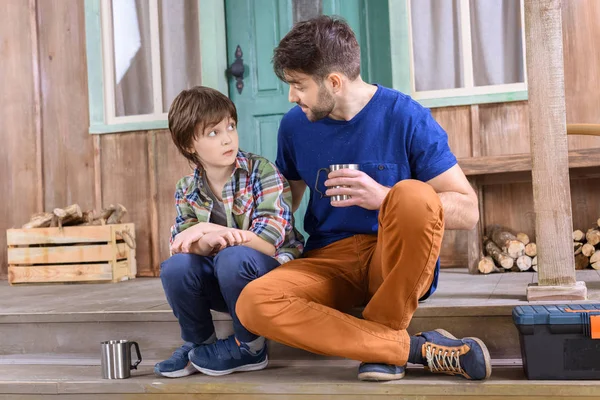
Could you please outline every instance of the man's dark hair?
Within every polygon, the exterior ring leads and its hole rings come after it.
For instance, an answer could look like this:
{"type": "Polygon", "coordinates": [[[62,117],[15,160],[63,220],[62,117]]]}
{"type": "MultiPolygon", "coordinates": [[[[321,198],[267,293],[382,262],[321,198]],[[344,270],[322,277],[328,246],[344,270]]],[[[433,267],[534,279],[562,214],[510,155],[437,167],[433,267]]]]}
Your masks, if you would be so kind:
{"type": "Polygon", "coordinates": [[[173,142],[183,156],[196,166],[200,166],[200,161],[197,154],[190,150],[193,146],[193,142],[202,134],[206,128],[217,124],[226,118],[231,118],[237,123],[237,113],[236,108],[232,101],[226,96],[214,89],[202,86],[197,86],[188,90],[184,90],[177,95],[170,107],[168,115],[168,123],[173,142]]]}
{"type": "Polygon", "coordinates": [[[279,45],[274,51],[273,63],[275,73],[282,81],[286,81],[283,70],[301,72],[323,80],[330,72],[337,71],[342,73],[352,80],[356,79],[360,73],[360,48],[353,32],[346,22],[341,19],[328,16],[319,16],[296,24],[288,34],[280,41],[279,45]]]}

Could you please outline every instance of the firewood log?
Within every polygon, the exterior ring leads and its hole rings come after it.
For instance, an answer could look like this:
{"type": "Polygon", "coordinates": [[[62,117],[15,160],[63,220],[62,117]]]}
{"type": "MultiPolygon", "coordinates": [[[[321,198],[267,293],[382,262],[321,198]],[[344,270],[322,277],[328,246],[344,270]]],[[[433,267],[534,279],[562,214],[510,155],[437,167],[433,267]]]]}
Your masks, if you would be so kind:
{"type": "Polygon", "coordinates": [[[574,255],[580,254],[582,251],[583,243],[579,242],[573,242],[574,244],[574,255]]]}
{"type": "Polygon", "coordinates": [[[525,254],[530,257],[535,257],[537,254],[537,247],[535,243],[530,243],[525,246],[525,254]]]}
{"type": "Polygon", "coordinates": [[[530,243],[530,239],[528,235],[524,233],[520,232],[522,233],[517,233],[516,238],[520,241],[525,245],[529,244],[530,243]]]}
{"type": "Polygon", "coordinates": [[[600,250],[598,250],[590,257],[590,262],[593,269],[600,270],[600,250]]]}
{"type": "Polygon", "coordinates": [[[111,204],[108,207],[101,210],[98,216],[98,219],[102,219],[107,220],[111,215],[117,208],[115,205],[111,204]]]}
{"type": "Polygon", "coordinates": [[[532,262],[532,258],[527,255],[523,255],[519,257],[518,257],[516,261],[517,268],[521,271],[527,271],[531,268],[532,262]]]}
{"type": "Polygon", "coordinates": [[[507,254],[501,251],[499,247],[495,244],[493,240],[489,239],[488,237],[484,237],[484,246],[486,253],[490,256],[496,261],[498,265],[505,269],[511,269],[514,264],[514,259],[507,254]]]}
{"type": "Polygon", "coordinates": [[[575,269],[578,270],[582,270],[587,268],[589,264],[589,257],[581,253],[575,256],[575,269]]]}
{"type": "Polygon", "coordinates": [[[486,256],[481,258],[478,264],[478,268],[479,272],[484,274],[488,274],[492,272],[499,272],[499,270],[496,266],[491,256],[486,256]]]}
{"type": "Polygon", "coordinates": [[[532,269],[536,272],[538,272],[538,259],[536,255],[532,260],[532,269]]]}
{"type": "Polygon", "coordinates": [[[594,246],[588,243],[587,243],[582,246],[582,252],[586,257],[590,257],[594,254],[595,250],[594,246]]]}
{"type": "Polygon", "coordinates": [[[525,245],[521,241],[517,240],[516,236],[510,232],[503,229],[499,227],[495,227],[491,232],[491,238],[493,242],[497,244],[500,249],[514,259],[518,258],[520,256],[525,254],[525,245]]]}
{"type": "Polygon", "coordinates": [[[600,241],[600,231],[595,229],[592,229],[586,233],[586,238],[587,242],[593,246],[597,245],[600,241]]]}
{"type": "Polygon", "coordinates": [[[107,224],[117,224],[121,223],[122,219],[127,212],[127,210],[123,205],[119,204],[117,204],[115,210],[106,221],[107,224]]]}
{"type": "Polygon", "coordinates": [[[84,214],[82,216],[83,224],[88,224],[95,220],[96,218],[96,211],[94,210],[88,210],[82,213],[84,214]]]}
{"type": "Polygon", "coordinates": [[[63,209],[59,208],[54,208],[54,213],[58,218],[58,226],[72,225],[83,222],[83,214],[79,205],[77,204],[73,204],[63,209]]]}
{"type": "Polygon", "coordinates": [[[573,240],[577,242],[581,242],[585,237],[585,234],[580,230],[575,230],[573,233],[573,240]]]}
{"type": "Polygon", "coordinates": [[[51,226],[53,218],[54,218],[54,214],[50,213],[40,213],[33,215],[30,221],[22,226],[23,229],[38,228],[43,227],[47,227],[51,226]]]}

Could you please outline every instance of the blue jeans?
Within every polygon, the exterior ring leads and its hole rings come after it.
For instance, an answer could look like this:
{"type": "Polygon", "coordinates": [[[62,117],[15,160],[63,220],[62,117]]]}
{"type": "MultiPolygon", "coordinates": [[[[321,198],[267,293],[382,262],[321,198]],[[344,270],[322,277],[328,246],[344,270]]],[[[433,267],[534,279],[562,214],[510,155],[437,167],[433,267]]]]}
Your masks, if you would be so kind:
{"type": "Polygon", "coordinates": [[[167,299],[180,325],[182,340],[199,344],[210,337],[214,331],[214,327],[210,310],[229,312],[232,317],[235,335],[238,340],[244,342],[252,341],[258,337],[243,327],[235,313],[235,308],[239,295],[248,283],[260,277],[280,265],[278,261],[271,257],[245,246],[235,246],[226,248],[213,257],[184,253],[175,254],[161,264],[161,272],[160,276],[167,299]]]}

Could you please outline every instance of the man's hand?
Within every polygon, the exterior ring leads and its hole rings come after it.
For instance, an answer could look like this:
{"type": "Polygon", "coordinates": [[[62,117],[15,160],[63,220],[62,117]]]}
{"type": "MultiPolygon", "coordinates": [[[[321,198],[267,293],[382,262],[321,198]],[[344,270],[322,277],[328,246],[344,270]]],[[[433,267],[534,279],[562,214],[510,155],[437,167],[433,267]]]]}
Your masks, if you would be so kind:
{"type": "Polygon", "coordinates": [[[338,207],[359,206],[366,209],[373,210],[379,209],[390,189],[378,183],[365,173],[363,171],[347,169],[344,169],[331,172],[328,176],[328,180],[325,181],[325,186],[330,187],[326,192],[326,196],[343,195],[348,195],[352,198],[346,200],[331,202],[331,206],[338,207]],[[334,188],[332,186],[345,186],[347,187],[334,188]]]}
{"type": "Polygon", "coordinates": [[[219,225],[206,222],[201,222],[183,231],[176,236],[171,247],[171,253],[174,254],[183,252],[184,253],[192,252],[191,249],[192,244],[198,241],[204,234],[214,231],[220,231],[224,229],[230,229],[219,225]]]}

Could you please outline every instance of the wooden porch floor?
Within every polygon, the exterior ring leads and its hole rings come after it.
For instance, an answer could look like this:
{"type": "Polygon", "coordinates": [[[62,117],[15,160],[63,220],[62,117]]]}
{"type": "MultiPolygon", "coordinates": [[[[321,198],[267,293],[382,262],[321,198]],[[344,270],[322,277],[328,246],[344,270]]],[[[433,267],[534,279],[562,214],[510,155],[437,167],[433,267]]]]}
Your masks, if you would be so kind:
{"type": "MultiPolygon", "coordinates": [[[[129,312],[143,314],[159,314],[172,315],[163,292],[160,279],[154,278],[139,278],[134,280],[112,284],[40,285],[18,286],[9,286],[6,281],[0,282],[0,317],[7,318],[11,316],[33,314],[67,313],[129,312]]],[[[526,300],[526,288],[529,283],[537,281],[537,273],[501,273],[486,275],[469,275],[466,269],[460,268],[442,269],[437,291],[430,299],[420,304],[416,316],[436,315],[441,308],[447,313],[464,313],[471,309],[476,314],[478,307],[493,308],[504,313],[516,305],[529,304],[526,300]]],[[[600,302],[600,272],[590,269],[577,272],[577,280],[585,281],[588,289],[588,302],[600,302]]]]}
{"type": "MultiPolygon", "coordinates": [[[[275,399],[337,398],[351,400],[378,398],[395,398],[427,400],[474,398],[504,398],[508,396],[517,399],[570,399],[597,395],[600,391],[600,381],[529,381],[525,378],[519,356],[518,337],[510,316],[513,306],[527,304],[525,296],[526,285],[538,279],[534,273],[512,273],[470,276],[465,269],[443,269],[440,279],[439,289],[431,299],[421,304],[413,320],[414,329],[424,330],[430,325],[452,327],[452,332],[460,336],[471,335],[484,337],[492,353],[498,356],[492,360],[494,367],[492,378],[485,382],[470,382],[458,377],[431,375],[418,366],[410,365],[405,380],[381,384],[359,382],[356,378],[358,362],[304,355],[287,348],[273,345],[269,367],[266,371],[213,378],[199,374],[183,379],[173,380],[157,378],[152,372],[153,363],[162,359],[180,344],[178,327],[164,296],[159,278],[147,278],[113,284],[10,286],[5,282],[0,283],[0,328],[4,327],[4,339],[0,341],[0,399],[56,398],[56,395],[88,400],[114,398],[141,399],[275,399]],[[130,379],[114,381],[100,379],[98,343],[116,335],[140,340],[144,361],[130,379]]],[[[600,302],[600,274],[594,270],[578,271],[578,279],[587,282],[590,301],[600,302]]],[[[221,326],[230,326],[229,315],[216,313],[221,326]]]]}

